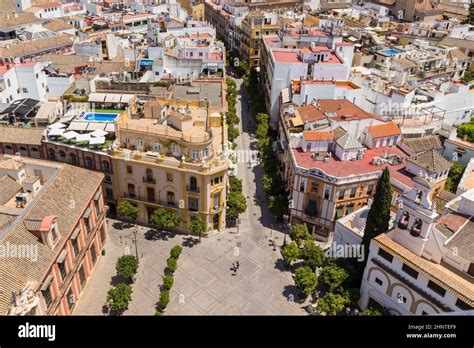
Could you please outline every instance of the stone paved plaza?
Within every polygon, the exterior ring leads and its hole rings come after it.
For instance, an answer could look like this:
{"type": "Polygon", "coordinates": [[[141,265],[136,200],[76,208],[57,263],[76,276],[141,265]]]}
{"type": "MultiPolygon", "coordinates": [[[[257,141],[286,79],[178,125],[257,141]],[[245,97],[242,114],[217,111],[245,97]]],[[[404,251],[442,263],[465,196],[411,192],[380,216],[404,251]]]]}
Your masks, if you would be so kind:
{"type": "MultiPolygon", "coordinates": [[[[275,252],[268,242],[258,245],[244,237],[244,233],[227,232],[208,238],[203,238],[201,243],[197,243],[197,239],[192,237],[162,233],[158,235],[147,228],[141,226],[138,238],[138,249],[140,260],[140,266],[133,288],[132,301],[124,315],[152,315],[155,311],[155,306],[159,299],[160,287],[170,249],[177,244],[183,245],[183,251],[178,262],[178,269],[175,273],[175,281],[171,291],[171,300],[166,311],[166,315],[258,315],[284,315],[305,314],[301,304],[287,300],[293,296],[297,299],[296,290],[289,272],[281,270],[281,258],[278,248],[275,252]],[[232,277],[230,269],[232,262],[238,259],[241,265],[237,275],[232,277]]],[[[119,230],[114,227],[118,224],[110,220],[110,234],[106,249],[106,255],[101,258],[78,303],[75,315],[100,315],[105,302],[106,294],[115,276],[115,263],[117,258],[125,252],[135,253],[132,229],[119,230]]]]}

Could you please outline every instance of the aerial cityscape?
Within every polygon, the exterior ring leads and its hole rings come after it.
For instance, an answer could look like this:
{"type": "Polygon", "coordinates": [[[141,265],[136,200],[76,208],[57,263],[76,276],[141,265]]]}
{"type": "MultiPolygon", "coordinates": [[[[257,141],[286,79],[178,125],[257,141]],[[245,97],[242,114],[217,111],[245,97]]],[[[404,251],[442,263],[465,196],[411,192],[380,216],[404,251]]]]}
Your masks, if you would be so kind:
{"type": "Polygon", "coordinates": [[[474,2],[463,0],[0,0],[0,316],[181,316],[185,315],[365,316],[474,315],[474,2]]]}

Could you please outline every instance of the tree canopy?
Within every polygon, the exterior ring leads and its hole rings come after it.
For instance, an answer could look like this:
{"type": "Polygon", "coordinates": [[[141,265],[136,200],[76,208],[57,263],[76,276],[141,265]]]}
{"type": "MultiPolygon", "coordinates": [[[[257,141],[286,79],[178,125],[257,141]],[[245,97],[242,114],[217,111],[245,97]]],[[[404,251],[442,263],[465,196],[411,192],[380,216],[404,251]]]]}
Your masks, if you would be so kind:
{"type": "Polygon", "coordinates": [[[134,205],[127,201],[123,201],[118,204],[117,209],[117,214],[121,217],[134,221],[137,219],[139,213],[139,209],[134,205]]]}
{"type": "Polygon", "coordinates": [[[163,208],[157,208],[153,213],[150,219],[151,224],[156,226],[160,228],[170,229],[178,226],[182,220],[180,216],[175,213],[176,212],[169,211],[163,208]]]}

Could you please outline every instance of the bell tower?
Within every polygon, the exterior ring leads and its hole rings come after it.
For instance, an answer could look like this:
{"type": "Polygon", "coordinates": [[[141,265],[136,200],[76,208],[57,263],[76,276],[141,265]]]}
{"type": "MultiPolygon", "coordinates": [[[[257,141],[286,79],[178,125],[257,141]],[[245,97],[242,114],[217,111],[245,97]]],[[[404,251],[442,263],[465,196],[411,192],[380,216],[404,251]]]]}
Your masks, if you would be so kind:
{"type": "Polygon", "coordinates": [[[413,188],[404,196],[400,202],[399,207],[395,221],[397,225],[393,233],[393,240],[419,256],[423,254],[427,240],[428,241],[434,221],[439,215],[436,211],[436,206],[431,200],[436,184],[428,177],[415,177],[413,180],[413,188]]]}

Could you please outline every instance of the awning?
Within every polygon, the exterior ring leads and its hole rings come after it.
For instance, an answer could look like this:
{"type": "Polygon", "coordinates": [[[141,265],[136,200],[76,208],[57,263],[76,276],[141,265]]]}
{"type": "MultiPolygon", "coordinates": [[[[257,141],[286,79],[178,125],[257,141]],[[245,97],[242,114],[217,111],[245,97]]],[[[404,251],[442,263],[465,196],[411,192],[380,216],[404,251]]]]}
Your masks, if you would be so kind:
{"type": "Polygon", "coordinates": [[[93,137],[95,138],[90,138],[89,143],[91,145],[97,145],[104,144],[105,142],[105,137],[93,137]]]}
{"type": "Polygon", "coordinates": [[[102,122],[92,122],[88,124],[87,131],[94,131],[93,134],[96,131],[103,131],[104,127],[105,129],[106,124],[102,122]]]}
{"type": "Polygon", "coordinates": [[[51,275],[49,275],[46,279],[41,288],[41,291],[46,291],[49,287],[53,279],[53,276],[51,275]]]}
{"type": "Polygon", "coordinates": [[[85,212],[83,217],[85,218],[89,218],[92,212],[92,209],[91,208],[87,208],[87,210],[85,212]]]}
{"type": "Polygon", "coordinates": [[[84,131],[86,130],[89,123],[87,122],[71,122],[68,128],[68,131],[73,131],[71,130],[78,131],[84,131]]]}
{"type": "Polygon", "coordinates": [[[59,256],[56,262],[58,263],[62,263],[65,259],[68,253],[68,252],[66,249],[62,251],[59,256]]]}
{"type": "Polygon", "coordinates": [[[90,93],[89,96],[88,101],[91,102],[104,102],[105,98],[106,98],[106,94],[102,93],[90,93]]]}
{"type": "Polygon", "coordinates": [[[115,125],[112,123],[107,123],[106,128],[105,126],[105,131],[108,132],[115,132],[115,125]]]}
{"type": "Polygon", "coordinates": [[[107,94],[105,98],[105,102],[110,103],[120,103],[121,98],[121,94],[107,94]]]}
{"type": "Polygon", "coordinates": [[[121,103],[126,103],[128,104],[135,96],[132,94],[122,94],[121,97],[121,103]]]}
{"type": "Polygon", "coordinates": [[[351,35],[348,39],[349,41],[354,42],[360,41],[358,39],[352,36],[351,35]]]}
{"type": "Polygon", "coordinates": [[[72,235],[71,234],[71,239],[76,239],[78,236],[81,230],[80,227],[77,227],[74,231],[72,235]]]}

